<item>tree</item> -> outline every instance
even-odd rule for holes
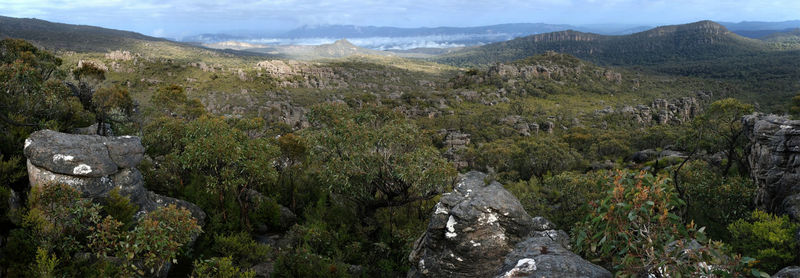
[[[331,192],[348,200],[355,204],[357,212],[364,220],[372,221],[377,210],[381,208],[400,206],[413,202],[432,198],[454,183],[455,168],[441,156],[427,137],[412,123],[394,111],[373,107],[369,107],[355,111],[343,105],[326,104],[313,107],[308,117],[313,126],[307,132],[310,139],[311,153],[313,160],[319,164],[319,175],[329,186]]]
[[[200,101],[195,99],[189,99],[186,95],[184,88],[173,83],[172,85],[162,86],[158,88],[150,98],[150,102],[155,109],[157,113],[165,115],[182,117],[188,119],[194,119],[205,113],[205,109]]]
[[[521,179],[526,180],[535,177],[539,179],[540,183],[543,181],[545,175],[549,173],[554,175],[573,168],[579,164],[582,159],[581,155],[566,143],[556,137],[545,136],[539,137],[530,137],[516,143],[519,146],[520,152],[513,155],[513,159]]]
[[[92,95],[92,106],[96,116],[97,124],[97,134],[100,135],[106,136],[106,128],[104,128],[106,123],[121,122],[130,116],[133,112],[134,104],[127,89],[117,85],[118,86],[100,88]]]
[[[300,137],[292,133],[291,133],[280,136],[277,140],[277,144],[281,152],[280,161],[277,167],[282,179],[285,179],[289,186],[290,209],[295,212],[296,206],[296,194],[295,177],[301,169],[302,164],[304,164],[308,153],[307,147],[305,141]]]

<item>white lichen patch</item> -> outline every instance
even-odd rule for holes
[[[74,156],[58,154],[57,154],[53,156],[53,161],[54,163],[58,163],[60,161],[65,162],[69,162],[73,161],[74,157]]]
[[[525,274],[529,274],[537,269],[536,263],[534,259],[528,258],[523,258],[517,262],[514,268],[505,273],[503,277],[517,277]]]
[[[26,139],[24,145],[24,149],[28,147],[32,142],[32,140],[28,139]]]
[[[475,240],[470,240],[470,242],[474,248],[475,247],[481,246],[481,243],[477,242],[473,241]]]
[[[129,139],[133,137],[129,135],[124,135],[126,136],[120,136],[120,138]]]
[[[78,175],[83,175],[88,174],[92,172],[92,170],[90,166],[85,164],[80,164],[73,169],[73,174]]]
[[[781,125],[780,128],[783,129],[788,129],[792,127],[789,125]]]
[[[498,221],[498,215],[490,210],[489,208],[489,213],[483,213],[480,215],[478,220],[480,225],[489,225],[494,223]]]
[[[446,238],[452,238],[457,236],[457,233],[455,233],[455,226],[457,223],[455,219],[451,214],[446,224],[446,227],[447,231],[445,234]]]
[[[449,211],[442,206],[441,203],[437,203],[436,207],[435,214],[449,214]]]

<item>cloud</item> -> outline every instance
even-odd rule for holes
[[[473,26],[514,22],[539,22],[576,24],[599,23],[629,23],[646,24],[679,23],[703,19],[730,21],[752,20],[773,21],[797,19],[800,1],[791,0],[523,0],[488,1],[478,0],[227,0],[211,1],[177,0],[4,0],[0,2],[0,13],[7,16],[22,17],[34,17],[59,22],[94,25],[149,33],[162,27],[165,35],[217,32],[236,30],[274,30],[291,28],[306,24],[343,24],[409,27],[430,26]]]

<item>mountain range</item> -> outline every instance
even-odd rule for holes
[[[573,25],[538,23],[513,23],[486,26],[464,27],[405,28],[345,25],[304,26],[279,34],[204,34],[182,38],[180,41],[210,44],[228,41],[235,41],[260,44],[285,45],[315,45],[331,43],[339,39],[345,38],[359,46],[379,50],[407,50],[415,48],[438,48],[476,46],[505,41],[524,36],[568,30],[605,35],[627,35],[645,31],[655,27],[647,25],[613,24]],[[746,22],[725,22],[719,23],[731,31],[745,37],[761,38],[770,34],[800,27],[800,21],[768,22]]]

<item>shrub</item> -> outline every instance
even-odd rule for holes
[[[194,268],[191,277],[202,278],[250,278],[255,277],[255,272],[251,270],[243,271],[238,267],[234,265],[231,257],[216,257],[206,260],[196,260],[194,263]]]
[[[660,275],[665,276],[737,275],[746,269],[745,261],[737,256],[730,257],[721,253],[722,243],[707,241],[703,228],[698,228],[692,223],[684,225],[680,217],[670,212],[683,206],[683,201],[678,198],[668,179],[652,176],[643,172],[638,174],[620,172],[608,181],[612,188],[601,201],[592,203],[593,210],[579,226],[574,229],[576,251],[592,261],[599,262],[612,268],[618,276]]]
[[[213,250],[218,254],[234,261],[237,265],[245,268],[260,263],[271,260],[272,258],[272,251],[269,245],[259,243],[252,239],[250,235],[244,232],[227,235],[219,235],[215,236]]]
[[[134,216],[139,209],[137,205],[130,202],[129,198],[120,194],[118,188],[114,188],[109,193],[104,205],[103,210],[111,217],[124,224],[123,229],[126,229],[133,224]]]
[[[773,273],[788,265],[796,264],[800,262],[800,257],[798,247],[794,237],[800,225],[790,222],[788,216],[777,216],[758,210],[754,210],[748,220],[741,219],[728,226],[730,232],[732,237],[731,244],[734,250],[745,255],[753,256],[757,261],[756,265],[766,271]]]

